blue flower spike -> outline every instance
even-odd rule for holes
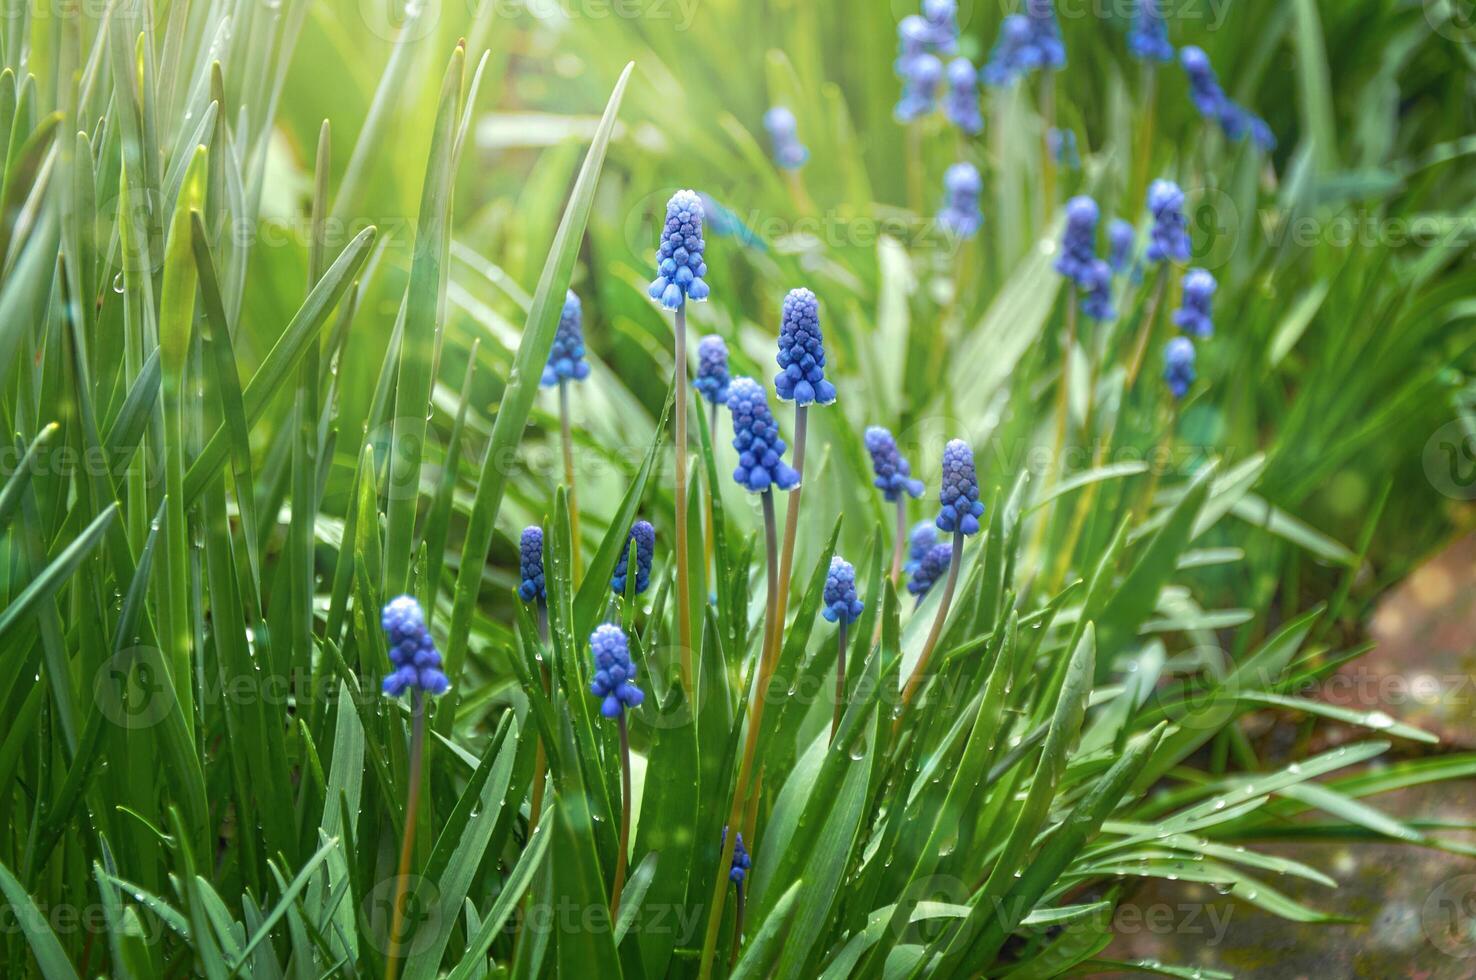
[[[938,533],[935,523],[931,520],[923,520],[916,523],[910,530],[908,559],[903,570],[910,576],[916,574],[929,552],[938,545]]]
[[[1167,25],[1159,8],[1159,0],[1140,0],[1128,34],[1127,41],[1130,54],[1139,61],[1165,63],[1173,61],[1175,51],[1169,40]]]
[[[1108,262],[1097,257],[1092,263],[1083,286],[1084,293],[1081,303],[1081,309],[1084,314],[1094,320],[1101,322],[1107,322],[1118,318],[1112,300],[1112,290],[1113,272]]]
[[[552,387],[569,380],[577,381],[586,379],[591,369],[585,359],[585,347],[582,328],[582,305],[577,295],[571,290],[567,292],[548,360],[541,377],[541,386]]]
[[[827,621],[844,624],[853,623],[862,613],[864,605],[858,598],[855,582],[855,570],[852,564],[837,556],[832,558],[823,591],[823,607],[822,614]]]
[[[611,581],[611,590],[617,595],[625,595],[628,580],[629,543],[634,542],[636,546],[635,551],[636,563],[634,590],[636,594],[643,594],[649,586],[654,553],[655,533],[653,525],[644,520],[638,520],[631,528],[628,535],[626,546],[620,553]]]
[[[912,122],[933,112],[936,106],[938,89],[944,73],[943,64],[936,55],[925,51],[912,57],[899,60],[899,70],[903,83],[903,90],[894,111],[895,120],[902,123]]]
[[[945,101],[944,108],[946,117],[965,134],[976,135],[984,129],[984,122],[979,102],[978,73],[968,59],[959,57],[952,60],[947,67],[948,92]]]
[[[522,531],[519,548],[520,568],[520,584],[517,592],[522,601],[529,602],[546,599],[546,586],[543,556],[544,535],[540,526],[529,526]]]
[[[1114,273],[1121,274],[1128,270],[1133,260],[1137,234],[1135,227],[1125,220],[1118,218],[1109,223],[1108,234],[1109,254],[1108,263]]]
[[[1199,338],[1207,338],[1214,334],[1211,305],[1212,298],[1217,289],[1217,282],[1212,274],[1202,268],[1193,268],[1183,277],[1181,307],[1173,313],[1173,322],[1187,335]]]
[[[1060,70],[1066,66],[1066,54],[1054,8],[1053,0],[1025,0],[1025,15],[1031,28],[1031,44],[1035,52],[1030,58],[1034,63],[1033,67],[1049,70]]]
[[[1260,149],[1267,151],[1274,149],[1276,144],[1274,135],[1265,121],[1228,97],[1221,85],[1206,53],[1198,46],[1186,46],[1180,53],[1180,62],[1189,80],[1191,99],[1203,117],[1219,125],[1227,138],[1238,141],[1249,135]]]
[[[776,106],[769,109],[763,117],[763,124],[769,136],[775,162],[780,168],[788,170],[797,170],[807,162],[810,154],[798,138],[796,117],[788,107]]]
[[[680,190],[668,201],[666,216],[656,256],[658,275],[648,288],[648,295],[672,312],[681,309],[688,299],[695,302],[707,300],[709,289],[705,279],[707,267],[703,257],[705,245],[702,235],[704,212],[700,197],[693,190]]]
[[[608,718],[617,718],[628,708],[638,707],[643,701],[643,692],[635,684],[636,668],[630,656],[626,634],[614,624],[602,624],[595,629],[590,639],[595,671],[590,687],[592,694],[601,699],[601,714]]]
[[[941,531],[969,536],[980,532],[979,517],[984,513],[984,506],[979,498],[979,488],[973,452],[968,443],[960,439],[953,439],[945,446],[942,464],[942,476],[940,496],[940,511],[935,523]]]
[[[875,476],[874,485],[881,491],[888,502],[894,503],[902,499],[904,494],[913,498],[921,497],[925,489],[923,482],[912,477],[909,462],[902,456],[892,433],[885,428],[873,426],[866,430],[864,438],[866,447],[871,456]]]
[[[726,404],[730,381],[729,368],[729,350],[723,338],[715,334],[702,337],[697,344],[698,364],[697,372],[692,384],[708,401],[716,405]]]
[[[1092,282],[1092,267],[1096,260],[1095,251],[1096,231],[1100,213],[1098,205],[1090,196],[1082,195],[1071,198],[1066,205],[1066,216],[1060,251],[1054,266],[1057,272],[1080,288],[1089,288]]]
[[[730,382],[727,404],[731,413],[734,436],[732,444],[739,455],[739,462],[733,473],[735,481],[751,492],[762,493],[775,488],[788,492],[800,484],[800,474],[784,461],[783,456],[787,448],[779,433],[777,424],[768,406],[765,389],[751,378],[741,377]]]
[[[1188,221],[1184,212],[1185,195],[1179,185],[1166,179],[1158,179],[1151,184],[1147,196],[1147,207],[1154,220],[1146,253],[1146,260],[1153,265],[1167,261],[1186,262],[1191,258],[1191,245],[1188,233]]]
[[[908,591],[921,602],[933,585],[946,574],[951,560],[952,547],[950,543],[937,543],[930,546],[915,563],[908,582]]]
[[[968,161],[952,164],[945,173],[945,204],[938,216],[939,225],[958,239],[968,239],[974,237],[982,226],[983,220],[979,202],[983,187],[982,179],[976,167]]]
[[[449,681],[442,668],[442,660],[426,625],[422,608],[417,600],[405,594],[392,600],[383,607],[381,621],[386,637],[392,670],[383,680],[383,693],[396,698],[408,691],[428,695],[440,695],[449,689]]]
[[[788,293],[783,302],[776,360],[781,369],[774,379],[777,396],[784,401],[792,401],[801,406],[812,404],[828,405],[836,401],[836,389],[824,376],[825,354],[819,318],[819,303],[814,293],[807,288],[795,288]]]
[[[740,831],[736,836],[734,850],[729,872],[729,881],[741,887],[751,866],[751,858],[744,844]],[[724,843],[726,842],[727,826],[723,832]]]
[[[1164,355],[1165,366],[1164,378],[1175,398],[1182,400],[1196,380],[1195,362],[1196,352],[1192,341],[1188,337],[1181,336],[1171,339],[1165,348]]]
[[[1015,14],[1005,17],[1001,23],[999,35],[988,61],[980,72],[981,82],[992,87],[1006,87],[1012,84],[1028,70],[1029,64],[1037,58],[1031,46],[1032,30],[1030,22],[1024,15]]]
[[[927,42],[933,49],[942,54],[952,54],[957,46],[959,31],[957,20],[957,0],[922,0],[922,16],[927,28]]]

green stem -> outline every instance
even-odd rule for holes
[[[1130,362],[1123,390],[1124,396],[1131,391],[1140,372],[1153,331],[1158,311],[1164,292],[1168,274],[1168,266],[1165,262],[1159,268],[1156,281],[1141,323]]]
[[[848,630],[848,624],[842,619],[838,625],[837,638],[837,664],[835,702],[831,730],[831,742],[835,739],[841,719],[846,698],[846,665]]]
[[[612,920],[618,917],[621,897],[625,881],[628,857],[631,803],[632,798],[630,750],[626,711],[622,710],[618,718],[620,746],[622,786],[621,815],[619,842],[611,903],[611,914]]]
[[[391,930],[389,936],[389,948],[386,964],[386,980],[394,980],[397,970],[404,916],[404,905],[410,874],[420,796],[425,722],[422,694],[415,690],[412,694],[412,733],[409,766],[409,785],[405,821],[394,896]]]
[[[893,738],[894,742],[900,733],[907,710],[918,689],[926,677],[931,658],[941,635],[954,594],[960,569],[965,537],[962,533],[954,532],[949,569],[944,592],[929,634],[926,640],[916,666],[905,687],[900,706],[893,724]]]
[[[900,587],[900,577],[907,530],[906,499],[899,494],[896,510],[896,522],[894,543],[890,574],[894,587]]]
[[[675,322],[675,483],[675,537],[677,580],[677,612],[679,655],[682,681],[687,697],[691,697],[693,689],[693,668],[689,557],[687,543],[687,436],[688,366],[686,348],[686,309],[684,304],[676,311]]]
[[[579,511],[577,499],[572,443],[568,383],[567,379],[560,379],[558,386],[562,455],[570,522],[572,581],[577,584],[581,576],[581,560]]]

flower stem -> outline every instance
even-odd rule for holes
[[[894,587],[900,587],[900,578],[905,539],[907,535],[906,500],[900,494],[897,502],[895,535],[890,574]]]
[[[737,828],[744,812],[745,794],[756,749],[758,731],[763,712],[767,685],[761,679],[750,700],[744,749],[740,763],[727,827]],[[765,530],[768,588],[767,620],[764,634],[766,645],[777,603],[778,573],[777,550],[777,526],[772,490],[765,490],[761,495]],[[711,976],[726,894],[727,874],[716,875],[701,957],[700,978],[706,980]],[[725,835],[718,865],[719,870],[731,867],[737,837],[737,833]]]
[[[941,635],[952,601],[958,578],[965,539],[963,534],[955,533],[953,537],[950,565],[943,595],[929,634],[922,649],[918,662],[904,689],[900,706],[893,723],[893,738],[894,742],[900,731],[909,705],[926,676],[930,661]]]
[[[746,894],[743,881],[735,883],[736,893],[736,899],[734,937],[730,954],[730,970],[736,963],[742,940],[744,925],[746,901]]]
[[[1130,191],[1130,201],[1142,201],[1146,193],[1156,119],[1156,67],[1151,60],[1144,60],[1142,67],[1142,101],[1144,116],[1140,127],[1134,178]]]
[[[1067,285],[1066,331],[1062,346],[1062,362],[1058,393],[1054,443],[1047,471],[1043,491],[1049,493],[1059,481],[1064,465],[1064,453],[1070,407],[1069,389],[1071,366],[1071,353],[1074,346],[1077,326],[1077,289],[1075,285]],[[1038,518],[1030,542],[1026,567],[1034,568],[1055,509],[1055,502],[1051,502]]]
[[[923,203],[923,168],[921,146],[921,135],[918,123],[914,121],[907,124],[905,128],[905,158],[908,206],[914,213],[921,214]]]
[[[571,553],[571,565],[573,581],[577,584],[581,576],[581,560],[579,512],[576,490],[569,402],[569,384],[567,379],[561,379],[558,384],[562,455],[570,521]]]
[[[716,486],[708,486],[706,499],[707,507],[705,516],[704,559],[704,586],[710,581],[715,584],[717,580],[717,570],[713,564],[714,558],[715,524],[714,497],[717,492]],[[709,440],[715,455],[717,443],[718,406],[715,402],[710,405],[709,416]]]
[[[404,916],[404,904],[409,881],[420,795],[425,723],[424,706],[421,693],[416,691],[412,693],[412,732],[409,765],[409,785],[403,836],[395,888],[388,954],[386,962],[386,980],[394,980],[397,970]]]
[[[846,666],[848,631],[848,624],[842,619],[838,625],[837,638],[837,654],[836,695],[831,730],[831,742],[835,739],[842,716],[846,697]]]
[[[629,841],[631,802],[632,798],[630,750],[626,711],[622,710],[619,715],[619,729],[622,784],[621,819],[618,849],[611,903],[611,914],[612,920],[618,917],[621,896],[625,882]]]
[[[530,838],[537,826],[541,815],[547,760],[545,748],[541,736],[537,736],[535,755],[535,763],[530,801],[530,809],[527,833]],[[537,600],[539,637],[542,647],[546,650],[548,643],[548,617],[546,600],[541,597]],[[543,661],[542,650],[540,650],[539,659],[545,695],[549,690],[550,680],[547,666]]]
[[[1167,281],[1168,267],[1166,263],[1160,266],[1155,284],[1141,323],[1123,388],[1124,396],[1131,391],[1142,367],[1149,344]]]
[[[690,578],[687,542],[687,454],[688,444],[687,421],[687,378],[688,366],[686,350],[686,308],[684,303],[676,312],[675,319],[675,477],[675,537],[677,580],[677,613],[680,668],[685,694],[689,699],[692,695],[692,675],[693,671]]]
[[[1055,75],[1053,71],[1047,70],[1043,72],[1041,97],[1042,103],[1042,197],[1044,221],[1048,221],[1055,211],[1056,203],[1056,166],[1050,143],[1050,133],[1055,128],[1056,116]]]

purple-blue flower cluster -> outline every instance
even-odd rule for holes
[[[854,622],[862,613],[864,606],[858,597],[855,582],[855,570],[852,564],[837,556],[832,558],[823,591],[822,599],[824,606],[822,614],[827,621],[848,624]]]
[[[769,109],[763,117],[763,124],[769,136],[775,162],[782,169],[797,170],[807,162],[809,153],[798,138],[796,117],[788,107],[776,106]]]
[[[935,523],[930,520],[923,520],[916,523],[910,530],[908,559],[904,565],[904,571],[910,576],[916,573],[925,557],[938,543],[938,533]]]
[[[940,531],[970,536],[980,531],[979,519],[985,508],[979,498],[979,488],[973,452],[968,443],[959,438],[947,442],[943,453],[940,498],[941,509],[935,523]]]
[[[790,290],[783,302],[776,360],[782,370],[775,376],[774,383],[779,398],[802,406],[814,403],[828,405],[836,400],[836,389],[824,376],[825,354],[820,324],[818,299],[811,290],[802,287]]]
[[[578,297],[571,289],[567,293],[547,363],[542,373],[541,384],[546,387],[551,387],[567,380],[582,380],[588,376],[590,368],[585,359],[585,348],[582,327],[582,306]]]
[[[619,627],[612,624],[602,624],[593,631],[590,639],[595,671],[590,687],[592,694],[602,699],[601,712],[605,717],[616,718],[627,708],[636,708],[643,702],[643,693],[635,684],[636,668],[630,656],[626,635]]]
[[[800,484],[800,475],[782,459],[787,446],[779,435],[778,427],[768,406],[764,388],[751,378],[741,377],[731,381],[727,402],[731,413],[734,436],[732,444],[739,455],[739,462],[733,473],[735,481],[751,492],[762,493],[776,487],[787,492]]]
[[[1185,263],[1191,256],[1191,245],[1188,233],[1188,221],[1184,212],[1185,194],[1177,183],[1164,179],[1158,179],[1151,184],[1147,196],[1147,207],[1154,220],[1146,253],[1146,260],[1153,265],[1168,260]]]
[[[1249,135],[1259,148],[1266,151],[1274,150],[1276,143],[1275,136],[1265,121],[1228,97],[1222,87],[1206,53],[1198,46],[1186,46],[1180,53],[1180,61],[1189,79],[1191,98],[1203,117],[1218,123],[1227,137],[1232,140],[1239,140]]]
[[[634,584],[635,594],[643,594],[649,586],[654,553],[655,533],[654,527],[647,521],[638,519],[630,529],[626,545],[620,552],[611,581],[611,590],[617,595],[624,595],[628,584],[629,542],[635,542],[636,566]]]
[[[957,20],[957,0],[923,0],[921,8],[927,31],[927,43],[939,54],[951,54],[956,49],[959,32]]]
[[[937,92],[944,70],[941,61],[932,53],[925,51],[912,57],[899,60],[899,74],[903,82],[903,91],[894,110],[896,120],[903,123],[912,122],[934,111],[937,101]]]
[[[950,543],[937,543],[928,548],[916,562],[911,572],[907,587],[909,592],[920,602],[937,580],[945,574],[951,561],[952,547]]]
[[[402,595],[383,606],[381,624],[385,633],[392,670],[383,680],[383,692],[392,697],[397,697],[408,691],[431,695],[440,695],[449,689],[449,681],[442,668],[442,660],[426,625],[420,604],[412,596]]]
[[[543,555],[544,534],[540,526],[527,526],[522,532],[519,545],[520,573],[519,597],[525,602],[546,598],[546,586]]]
[[[978,74],[969,60],[963,57],[957,57],[948,64],[947,71],[948,91],[944,105],[945,114],[948,120],[968,135],[976,135],[984,129],[984,122],[979,103]]]
[[[1096,230],[1099,218],[1099,206],[1090,196],[1080,195],[1067,201],[1065,223],[1059,255],[1055,263],[1056,271],[1079,287],[1089,288],[1093,264],[1096,260],[1095,251]]]
[[[898,55],[894,63],[894,70],[903,83],[903,92],[893,112],[899,122],[911,122],[934,111],[937,100],[937,89],[944,76],[944,68],[940,56],[951,56],[957,48],[958,30],[956,0],[923,0],[922,13],[906,16],[898,23]],[[953,111],[950,105],[950,119]]]
[[[939,224],[952,235],[961,239],[972,238],[981,227],[983,220],[979,202],[983,187],[982,179],[976,167],[972,163],[961,162],[951,165],[945,173],[945,204],[938,216]]]
[[[1173,321],[1184,333],[1193,337],[1206,338],[1213,335],[1213,325],[1211,305],[1212,298],[1217,289],[1217,282],[1212,274],[1202,268],[1193,268],[1184,276],[1182,283],[1182,298],[1180,308],[1173,313]]]
[[[901,454],[892,433],[885,428],[872,426],[865,431],[864,440],[871,457],[875,476],[874,485],[882,491],[887,502],[898,502],[904,493],[914,498],[920,497],[924,491],[923,481],[911,477],[910,464]]]
[[[1196,352],[1192,341],[1188,337],[1178,336],[1169,341],[1164,350],[1164,378],[1175,398],[1182,399],[1196,380],[1195,363]]]
[[[1136,246],[1136,229],[1132,224],[1118,217],[1109,224],[1108,235],[1109,250],[1108,263],[1114,273],[1121,274],[1127,271],[1132,263]]]
[[[741,887],[751,866],[751,858],[744,844],[741,832],[736,835],[734,850],[729,872],[729,881]],[[724,844],[726,838],[727,826],[723,832]]]
[[[730,381],[729,370],[729,351],[723,338],[715,334],[702,337],[697,344],[698,363],[697,372],[691,384],[710,402],[717,405],[725,404]]]
[[[702,235],[704,212],[700,197],[692,190],[679,190],[669,201],[656,258],[658,275],[647,290],[651,298],[661,303],[664,308],[674,311],[682,308],[686,300],[703,301],[709,296],[709,289],[705,279],[707,268],[703,256],[705,245]]]
[[[1025,13],[1004,17],[996,44],[982,73],[983,83],[996,87],[1009,86],[1023,76],[1038,70],[1059,70],[1065,66],[1066,54],[1051,0],[1026,0]]]
[[[1165,63],[1174,59],[1174,49],[1169,40],[1167,25],[1159,8],[1158,0],[1139,0],[1127,38],[1129,53],[1138,60]]]
[[[1098,258],[1094,258],[1084,279],[1080,284],[1083,294],[1080,308],[1085,315],[1100,322],[1106,322],[1116,319],[1117,314],[1112,301],[1112,289],[1113,273],[1108,261]]]

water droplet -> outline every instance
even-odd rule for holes
[[[1376,711],[1365,715],[1364,721],[1367,726],[1376,729],[1387,729],[1393,727],[1395,720],[1383,711]]]
[[[120,294],[124,292],[125,284],[125,280],[123,272],[117,273],[112,281],[112,288],[114,292]]]

